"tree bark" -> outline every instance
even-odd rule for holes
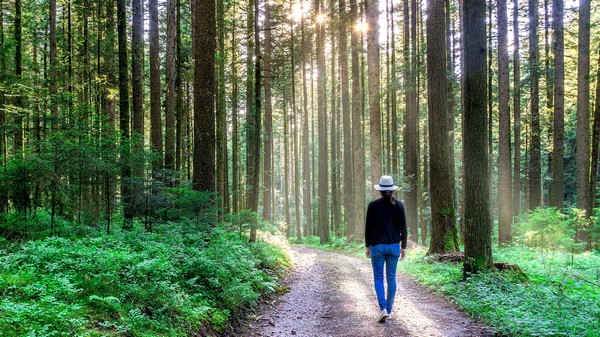
[[[355,239],[364,240],[364,212],[365,204],[364,199],[365,187],[364,174],[365,176],[363,143],[362,122],[362,99],[360,81],[359,49],[360,47],[359,42],[360,32],[354,31],[351,35],[351,76],[352,82],[351,86],[352,98],[352,146],[354,150],[353,157],[353,178],[355,210],[356,211],[355,222],[349,226],[354,226]],[[351,22],[357,22],[358,16],[358,8],[357,0],[351,0],[350,12]]]
[[[143,91],[143,29],[144,24],[143,5],[143,0],[132,0],[132,37],[131,41],[132,49],[132,63],[131,67],[132,75],[132,118],[133,126],[132,130],[133,148],[133,152],[142,153],[144,144],[144,128]],[[144,174],[144,165],[138,162],[133,166],[133,175],[136,177],[142,177]],[[141,190],[137,186],[133,189],[135,194],[140,194]]]
[[[303,203],[303,211],[305,218],[305,222],[304,235],[307,236],[311,235],[312,226],[311,187],[311,162],[315,162],[311,160],[309,143],[309,121],[308,98],[308,92],[306,68],[307,62],[307,48],[304,25],[304,19],[301,22],[301,51],[302,59],[301,63],[302,69],[302,80],[303,102],[302,132],[303,164],[303,179],[304,183],[303,188],[303,194],[304,198]]]
[[[255,103],[254,96],[254,64],[252,59],[254,54],[254,4],[255,0],[248,0],[246,20],[246,95],[245,99],[246,107],[246,121],[245,125],[246,137],[246,164],[245,203],[244,208],[254,210],[252,206],[254,193],[252,189],[254,185],[253,181],[254,177],[253,171],[254,167],[253,132]]]
[[[49,77],[50,111],[53,121],[51,126],[52,130],[57,130],[58,120],[57,86],[57,48],[56,25],[56,0],[50,0],[49,5]],[[22,148],[23,142],[23,135],[21,125],[22,123],[19,117],[18,122],[19,135],[15,139],[15,149],[17,150]],[[16,62],[17,72],[17,76],[21,76],[22,72],[19,68],[21,68],[21,42],[18,42],[17,51],[15,58],[19,57],[19,62]],[[18,21],[19,23],[19,36],[16,40],[21,41],[21,29],[20,24],[21,16],[19,7]]]
[[[346,0],[339,0],[339,16],[340,20],[339,33],[339,55],[340,69],[341,91],[342,101],[341,99],[343,135],[343,157],[344,167],[343,184],[344,188],[343,192],[344,196],[344,222],[346,225],[346,233],[347,237],[354,236],[356,231],[354,224],[357,223],[354,198],[354,191],[355,187],[353,183],[353,160],[351,119],[348,64],[348,55],[347,48],[348,44],[347,37],[349,20],[346,13]],[[351,27],[349,32],[355,35]]]
[[[367,33],[367,52],[368,74],[368,84],[370,120],[370,126],[369,130],[370,134],[371,162],[371,183],[376,184],[381,176],[381,128],[380,79],[379,40],[379,0],[366,1],[366,14],[368,30]],[[371,189],[373,198],[379,198],[378,191]]]
[[[553,133],[553,151],[552,156],[553,160],[552,181],[552,185],[550,199],[550,205],[559,209],[563,209],[564,189],[564,22],[564,0],[553,0],[553,30],[554,74],[553,79],[554,83],[553,87],[554,96],[553,119],[554,128]]]
[[[514,45],[513,60],[513,67],[514,71],[513,76],[513,110],[514,114],[513,131],[513,174],[513,216],[515,217],[521,214],[521,158],[521,153],[520,149],[521,145],[521,126],[520,89],[520,71],[519,30],[518,17],[519,0],[514,0],[513,11],[513,41]]]
[[[226,96],[225,73],[226,52],[225,51],[225,4],[224,0],[218,0],[216,5],[217,11],[218,57],[216,58],[217,66],[217,89],[216,112],[217,116],[216,121],[216,170],[217,190],[219,197],[220,210],[225,213],[229,213],[229,192],[228,173],[227,136]]]
[[[533,210],[541,205],[541,160],[540,137],[539,97],[538,47],[538,5],[537,0],[529,0],[528,6],[529,10],[529,41],[530,45],[529,52],[530,80],[531,84],[530,88],[531,100],[531,137],[530,156],[529,179],[529,209]]]
[[[129,222],[133,219],[133,215],[131,183],[131,167],[126,161],[130,154],[129,140],[130,136],[129,90],[128,84],[129,80],[128,70],[127,41],[126,3],[125,0],[117,0],[117,19],[118,41],[119,85],[119,128],[121,132],[121,194],[125,223]]]
[[[301,242],[302,238],[302,234],[300,216],[300,205],[301,201],[300,196],[300,167],[299,162],[301,162],[299,136],[299,129],[301,120],[301,116],[299,117],[296,101],[296,84],[295,67],[296,69],[295,51],[294,22],[292,20],[291,25],[291,42],[290,46],[291,64],[291,89],[292,93],[291,97],[292,105],[292,110],[293,142],[294,184],[293,182],[294,190],[295,224],[296,241]]]
[[[215,192],[215,153],[216,149],[215,134],[215,88],[214,84],[215,78],[216,25],[215,18],[216,10],[214,1],[208,0],[192,0],[192,8],[194,75],[194,131],[193,190]]]
[[[273,183],[273,130],[271,86],[271,35],[271,10],[268,1],[265,2],[264,13],[265,49],[263,54],[265,75],[265,82],[264,86],[265,94],[265,116],[264,125],[265,129],[263,143],[264,154],[263,163],[263,182],[264,186],[263,195],[263,218],[268,221],[272,221]]]
[[[260,47],[259,24],[259,0],[255,0],[254,3],[254,89],[254,107],[251,111],[248,122],[251,135],[248,152],[250,159],[250,170],[249,183],[251,190],[248,196],[251,208],[254,212],[258,211],[260,168],[260,147],[261,125],[261,82]],[[256,238],[256,227],[251,225],[250,236],[250,242],[255,242]]]
[[[239,111],[238,102],[239,93],[238,89],[237,62],[237,46],[236,29],[231,29],[231,79],[232,87],[231,91],[232,109],[232,178],[232,209],[233,213],[238,213],[240,210],[241,195],[240,184],[240,163],[239,144],[238,115]],[[234,28],[236,24],[234,20],[233,24]],[[234,6],[234,12],[236,9]]]
[[[590,70],[590,0],[580,0],[579,5],[579,24],[578,45],[577,80],[578,85],[577,96],[577,201],[577,208],[581,209],[586,211],[586,218],[592,214],[592,202],[590,194],[590,155],[589,114],[590,84],[589,80]],[[589,234],[581,228],[577,228],[577,239],[581,241],[589,241]]]
[[[161,170],[163,167],[163,151],[162,128],[161,103],[161,88],[159,50],[159,27],[158,0],[149,0],[148,4],[149,10],[149,42],[150,82],[150,104],[151,126],[151,138],[152,150],[158,154],[153,163],[153,171]]]
[[[492,264],[490,211],[488,157],[487,148],[487,123],[486,119],[487,85],[485,20],[486,6],[485,0],[464,0],[465,60],[465,79],[464,83],[465,101],[463,137],[463,161],[464,173],[463,177],[464,199],[464,228],[465,262],[463,266],[464,277],[491,268]]]
[[[172,171],[176,169],[175,161],[176,151],[175,147],[176,119],[176,93],[175,89],[176,73],[176,64],[178,61],[176,58],[177,36],[177,0],[167,0],[166,19],[167,23],[166,46],[165,81],[165,136],[164,165],[166,170],[171,171],[167,173],[170,177],[168,180],[168,186],[172,186],[173,180]]]
[[[431,206],[432,222],[431,239],[428,254],[441,253],[459,249],[456,227],[454,197],[454,178],[451,174],[453,165],[451,154],[448,150],[450,139],[450,132],[448,104],[447,58],[445,25],[444,0],[433,0],[428,2],[426,27],[427,43],[428,100],[429,118],[429,129],[435,131],[429,132],[430,158],[429,162],[431,183]]]
[[[404,9],[404,22],[405,28],[404,38],[405,60],[405,131],[404,135],[405,151],[404,172],[407,189],[404,194],[404,202],[409,230],[409,238],[418,242],[417,200],[417,192],[418,158],[417,150],[418,136],[418,119],[416,115],[416,77],[417,65],[416,47],[417,43],[416,28],[416,14],[418,10],[415,0],[412,0],[412,17],[409,11],[409,0],[405,0]]]
[[[329,239],[329,230],[328,185],[329,181],[328,172],[328,166],[333,163],[328,163],[327,125],[326,122],[327,115],[326,98],[326,89],[325,46],[325,27],[323,23],[317,23],[316,43],[317,71],[319,75],[317,80],[318,136],[318,201],[318,223],[319,235],[321,244],[326,243]],[[317,10],[320,14],[324,12],[324,0],[316,0]]]
[[[498,16],[498,68],[499,104],[499,140],[498,163],[498,217],[499,243],[507,243],[512,241],[512,205],[511,164],[510,137],[510,112],[509,102],[510,98],[509,85],[508,25],[507,0],[498,0],[497,4]]]
[[[596,81],[594,111],[593,133],[592,140],[591,163],[590,188],[591,206],[593,210],[596,206],[596,191],[598,168],[599,149],[600,135],[600,52],[598,52],[598,60],[596,77]]]

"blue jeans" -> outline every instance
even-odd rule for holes
[[[392,244],[382,244],[371,246],[370,250],[374,279],[374,285],[378,300],[380,310],[386,309],[389,315],[391,313],[394,302],[396,290],[396,270],[401,251],[399,242]],[[384,265],[385,265],[387,284],[387,297],[385,296],[384,281]]]

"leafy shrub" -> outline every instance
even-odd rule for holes
[[[223,329],[228,318],[242,307],[252,306],[260,295],[274,292],[276,287],[276,271],[287,264],[283,253],[265,243],[249,244],[242,238],[217,227],[207,232],[179,225],[162,225],[153,233],[144,232],[141,228],[126,232],[118,232],[113,235],[71,239],[55,237],[25,243],[18,247],[9,247],[0,252],[0,291],[3,295],[0,305],[0,330],[6,336],[190,336],[205,328]]]
[[[600,328],[600,289],[597,285],[598,281],[598,267],[600,263],[600,255],[587,252],[580,254],[573,254],[557,252],[540,255],[539,251],[514,246],[501,248],[495,247],[494,254],[495,260],[510,261],[519,264],[531,281],[526,283],[516,280],[511,274],[497,273],[483,273],[475,275],[463,283],[461,266],[448,263],[427,263],[424,249],[412,249],[408,251],[408,256],[399,266],[399,270],[416,278],[420,283],[433,288],[445,295],[450,296],[457,305],[463,308],[470,314],[478,317],[496,328],[498,336],[596,336]]]

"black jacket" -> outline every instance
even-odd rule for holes
[[[404,207],[401,201],[397,200],[392,204],[384,198],[380,198],[371,202],[367,208],[365,232],[365,243],[367,247],[379,244],[388,244],[401,242],[402,249],[405,249],[407,244],[407,227]]]

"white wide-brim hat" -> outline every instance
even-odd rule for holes
[[[380,181],[378,185],[374,185],[374,188],[379,191],[395,191],[399,187],[394,185],[393,178],[390,176],[385,176],[385,175],[380,178]]]

